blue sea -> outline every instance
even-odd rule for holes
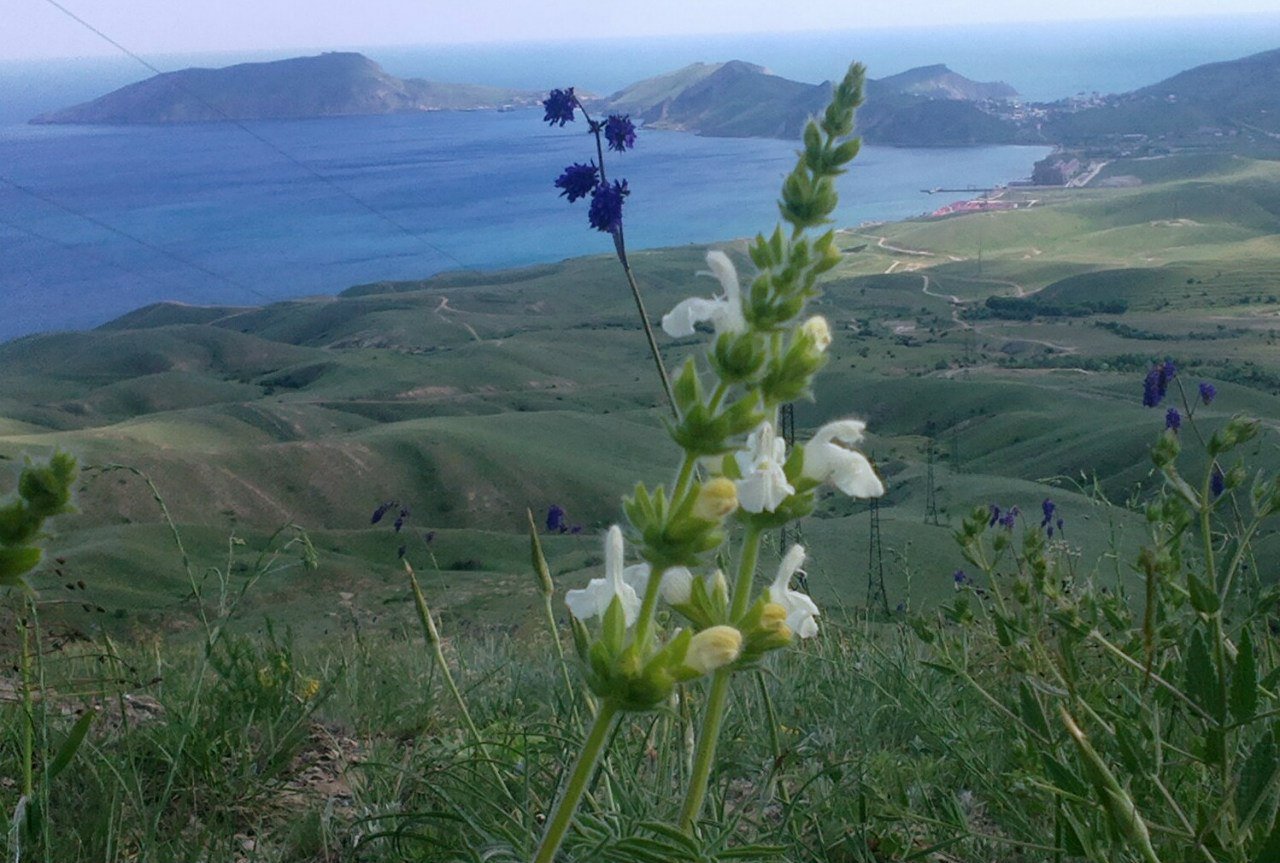
[[[593,155],[584,128],[548,129],[538,111],[472,112],[247,123],[254,135],[227,123],[163,127],[40,127],[24,125],[30,115],[87,99],[150,74],[131,60],[95,59],[0,65],[0,296],[4,303],[0,340],[42,330],[91,327],[145,304],[165,299],[202,304],[247,304],[341,290],[356,283],[415,278],[455,268],[491,269],[612,251],[609,237],[587,229],[585,202],[568,205],[550,183],[564,165]],[[1027,30],[988,28],[578,43],[361,49],[394,74],[542,89],[571,84],[600,94],[697,60],[747,59],[802,81],[836,77],[851,58],[865,59],[874,78],[937,61],[973,78],[1006,80],[1030,98],[1045,99],[1093,90],[1113,92],[1141,86],[1190,66],[1280,46],[1280,17],[1150,25],[1141,40],[1131,26],[1085,25]],[[628,179],[627,236],[631,249],[697,243],[748,235],[774,224],[777,184],[794,161],[795,144],[783,141],[714,139],[642,129],[636,150],[610,158],[610,175]],[[1045,148],[999,147],[921,150],[865,147],[842,187],[841,224],[908,217],[944,203],[919,191],[931,187],[987,186],[1026,176]],[[163,69],[303,54],[297,49],[271,54],[154,58]]]

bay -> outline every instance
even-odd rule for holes
[[[585,200],[570,206],[551,185],[563,166],[595,155],[584,128],[547,128],[536,109],[246,123],[253,134],[228,123],[162,127],[64,127],[0,126],[0,267],[0,339],[41,331],[91,327],[153,301],[253,305],[279,299],[339,291],[354,284],[390,279],[411,279],[450,269],[495,269],[612,251],[610,237],[588,229]],[[709,242],[752,234],[775,224],[778,183],[794,163],[796,144],[786,141],[703,138],[682,133],[642,131],[636,150],[609,158],[610,175],[630,183],[625,222],[631,249]],[[921,189],[991,185],[1026,176],[1048,148],[998,147],[923,150],[865,147],[843,185],[838,224],[908,217],[939,205]]]

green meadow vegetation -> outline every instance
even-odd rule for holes
[[[1280,859],[1276,596],[1280,397],[1280,162],[1199,154],[1112,162],[1100,178],[1138,178],[1139,186],[1009,190],[1026,208],[858,226],[835,233],[844,256],[808,307],[828,320],[833,338],[811,399],[794,405],[797,439],[850,414],[868,423],[863,445],[888,489],[875,506],[821,489],[799,530],[821,630],[736,677],[704,817],[693,833],[672,828],[694,766],[699,685],[688,685],[665,707],[619,725],[562,851],[564,861],[1262,861]],[[94,331],[30,336],[0,346],[0,457],[14,483],[25,460],[74,455],[73,510],[44,524],[45,563],[25,577],[37,593],[12,592],[0,679],[0,804],[15,815],[6,845],[12,860],[246,861],[529,860],[593,704],[579,679],[562,595],[600,572],[602,531],[618,519],[623,491],[662,482],[678,453],[663,430],[668,408],[612,256],[499,272],[459,272],[257,308],[146,307]],[[630,252],[631,264],[657,317],[689,295],[709,295],[704,247]],[[1143,376],[1168,359],[1179,369],[1160,408],[1143,407]],[[704,348],[698,336],[659,339],[669,370]],[[764,538],[760,570],[771,574],[785,550],[776,530]],[[403,563],[411,562],[437,630],[425,628]],[[1012,532],[984,519],[990,505],[1022,511]],[[1046,498],[1064,521],[1048,539],[1038,525]],[[553,503],[580,532],[542,530]],[[750,273],[746,240],[717,245]],[[534,570],[542,555],[555,592],[549,607]],[[1165,431],[1168,405],[1183,411],[1181,438]],[[869,593],[869,576],[883,571],[885,602]],[[1199,381],[1213,383],[1217,397],[1197,405]]]

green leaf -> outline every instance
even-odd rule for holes
[[[1273,820],[1272,828],[1269,834],[1261,844],[1251,859],[1259,863],[1280,860],[1280,816]]]
[[[1231,713],[1237,722],[1245,723],[1252,718],[1256,710],[1258,702],[1257,669],[1250,632],[1246,628],[1241,636],[1231,680],[1229,703]]]
[[[1027,684],[1023,681],[1019,686],[1020,709],[1023,721],[1043,740],[1047,741],[1051,739],[1051,734],[1048,723],[1040,704]]]
[[[1040,757],[1051,782],[1067,794],[1082,799],[1090,799],[1089,790],[1085,782],[1070,769],[1047,752],[1042,752]]]
[[[1221,695],[1217,673],[1213,666],[1205,640],[1201,631],[1197,628],[1192,635],[1188,649],[1185,668],[1185,682],[1187,693],[1194,702],[1215,718],[1221,717],[1222,713]]]
[[[38,565],[42,556],[42,548],[31,546],[20,546],[16,547],[0,547],[0,586],[15,586],[22,583],[22,577]]]
[[[1218,611],[1220,607],[1220,602],[1217,593],[1208,587],[1200,577],[1194,572],[1188,572],[1188,586],[1191,604],[1194,609],[1203,614],[1212,614]]]
[[[1277,757],[1274,735],[1269,731],[1258,742],[1244,762],[1241,768],[1236,791],[1236,810],[1243,826],[1247,825],[1256,815],[1280,773],[1280,761]]]
[[[97,715],[97,711],[93,709],[86,709],[73,726],[66,739],[58,750],[48,769],[48,779],[52,780],[68,766],[84,739],[92,723]]]

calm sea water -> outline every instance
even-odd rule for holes
[[[384,220],[232,125],[114,128],[0,127],[0,174],[30,191],[0,181],[0,290],[6,313],[0,321],[0,338],[53,328],[86,328],[159,298],[199,303],[257,304],[270,299],[334,292],[361,282],[419,277],[454,267],[497,268],[611,251],[611,240],[587,227],[585,200],[569,206],[551,184],[564,164],[591,156],[588,136],[576,129],[548,129],[534,110],[254,123],[253,130],[387,216]],[[631,248],[677,245],[748,235],[776,223],[776,188],[794,161],[795,144],[781,141],[709,139],[680,133],[642,132],[637,149],[611,160],[611,176],[626,178],[633,190],[625,214]],[[838,220],[846,224],[913,215],[939,204],[919,190],[940,186],[987,185],[1026,175],[1045,148],[999,147],[958,150],[901,150],[867,147],[847,179]]]
[[[406,233],[234,126],[87,128],[25,126],[35,113],[93,97],[148,74],[127,58],[0,64],[0,295],[4,302],[0,339],[41,330],[92,326],[160,298],[197,303],[246,303],[335,291],[357,283],[428,275],[445,269],[506,267],[612,250],[608,237],[587,230],[584,201],[572,207],[556,197],[550,183],[563,165],[591,155],[581,130],[548,130],[537,112],[465,113],[253,123],[254,131],[407,229]],[[601,93],[696,60],[748,59],[793,78],[814,81],[836,76],[851,57],[865,60],[876,77],[939,61],[973,78],[1006,80],[1030,98],[1047,99],[1090,90],[1114,92],[1142,86],[1199,63],[1236,57],[1280,45],[1280,16],[1244,19],[957,29],[546,44],[364,49],[394,74],[542,89],[570,84]],[[777,184],[794,160],[794,144],[776,141],[708,139],[673,133],[645,132],[636,151],[613,159],[610,172],[631,182],[626,229],[633,249],[744,236],[774,223]],[[1044,149],[1003,147],[950,150],[899,150],[867,147],[843,187],[841,223],[907,217],[940,204],[918,190],[939,186],[984,186],[1025,176]],[[162,69],[296,55],[297,49],[269,54],[155,58]]]

